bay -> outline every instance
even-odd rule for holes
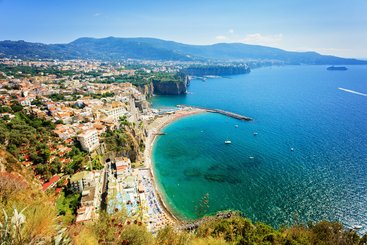
[[[184,219],[194,219],[202,216],[204,212],[213,213],[220,210],[235,209],[242,211],[244,215],[255,221],[262,221],[277,227],[302,222],[323,220],[337,220],[348,226],[360,223],[367,232],[367,97],[345,91],[351,90],[367,94],[367,66],[350,66],[348,71],[327,71],[325,66],[285,66],[255,69],[249,74],[205,80],[192,80],[189,89],[189,94],[182,96],[157,96],[152,99],[153,106],[157,108],[173,107],[178,104],[193,105],[226,110],[254,118],[253,122],[244,122],[218,114],[207,113],[184,118],[169,125],[162,130],[168,134],[158,138],[153,147],[153,162],[158,184],[168,205],[175,214]],[[208,195],[209,202],[204,211],[201,204],[205,195]],[[224,140],[231,140],[232,144],[228,145],[224,144]]]

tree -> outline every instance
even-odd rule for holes
[[[15,104],[11,106],[11,108],[13,111],[14,112],[19,112],[23,110],[23,106],[19,104]]]

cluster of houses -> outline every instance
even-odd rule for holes
[[[16,101],[29,113],[54,122],[57,126],[53,131],[61,140],[50,146],[51,152],[51,161],[58,157],[63,164],[72,161],[66,157],[71,148],[73,141],[78,140],[83,150],[89,153],[101,150],[100,137],[104,132],[118,128],[121,120],[138,125],[139,122],[153,119],[157,115],[150,108],[144,94],[129,83],[116,83],[108,84],[95,82],[100,78],[90,75],[81,75],[77,72],[88,73],[98,71],[105,77],[122,74],[134,75],[134,70],[118,69],[108,66],[102,66],[100,62],[86,61],[38,61],[0,60],[1,64],[16,66],[25,66],[46,68],[55,67],[61,71],[75,71],[77,75],[66,75],[61,77],[54,74],[41,73],[34,76],[8,76],[0,71],[0,106],[10,106]],[[125,208],[131,217],[145,216],[141,213],[149,209],[153,213],[160,219],[162,211],[158,209],[155,192],[146,177],[142,177],[139,170],[132,169],[130,159],[126,157],[116,157],[106,165],[104,169],[96,171],[81,171],[68,178],[55,175],[41,187],[43,191],[56,187],[61,181],[64,186],[69,181],[75,191],[81,194],[80,207],[77,211],[76,222],[84,222],[96,218],[103,202],[106,202],[108,213]],[[159,66],[153,67],[152,71],[170,71],[176,68]],[[25,151],[23,161],[26,166],[31,166],[32,164]],[[0,112],[0,117],[11,117],[15,116],[7,112]],[[147,223],[156,224],[149,217],[144,219]],[[60,192],[60,187],[55,189]]]

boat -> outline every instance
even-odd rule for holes
[[[163,132],[159,132],[154,135],[160,136],[161,135],[165,135],[167,134]]]
[[[236,125],[235,124],[235,128],[238,128],[240,126]]]
[[[331,66],[326,68],[328,69],[326,70],[331,71],[343,71],[348,70],[348,68],[343,66]]]
[[[229,140],[224,141],[225,144],[229,144],[233,143]]]
[[[290,148],[291,151],[294,151],[294,148]]]
[[[255,136],[259,134],[256,132],[253,133],[254,137]]]
[[[360,229],[363,227],[360,225],[353,225],[352,228],[356,230]]]
[[[254,159],[254,157],[252,156],[250,156],[249,159]]]

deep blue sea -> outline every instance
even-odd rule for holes
[[[349,66],[347,71],[327,71],[325,66],[283,66],[254,69],[248,74],[205,80],[192,80],[189,89],[189,94],[182,96],[157,96],[152,99],[153,106],[157,108],[170,107],[180,104],[201,106],[226,110],[242,114],[254,118],[253,122],[244,122],[218,114],[207,113],[184,118],[169,125],[162,130],[168,134],[158,138],[153,148],[153,159],[158,183],[169,206],[176,215],[188,219],[196,218],[205,212],[212,213],[220,210],[233,209],[241,210],[245,215],[254,221],[262,221],[277,227],[302,222],[322,220],[338,220],[348,226],[363,225],[362,231],[367,231],[367,96],[362,95],[367,93],[367,66]],[[209,198],[208,207],[202,208],[201,201],[207,193]],[[363,94],[356,94],[337,89],[340,88],[356,91]],[[224,140],[231,140],[232,144],[228,145],[224,144]]]

